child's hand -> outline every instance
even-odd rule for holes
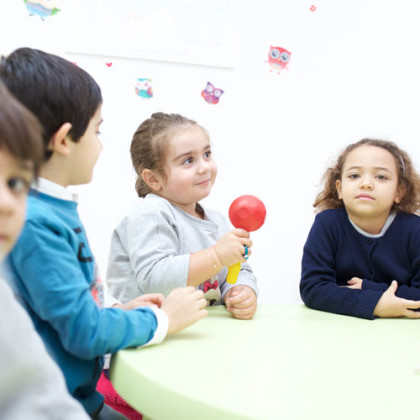
[[[344,286],[353,289],[362,289],[362,286],[363,280],[357,277],[353,277],[353,278],[347,281],[348,286]]]
[[[245,252],[244,244],[248,247],[248,255],[252,254],[251,253],[252,241],[251,241],[249,232],[243,229],[234,229],[223,236],[214,246],[215,251],[220,261],[223,266],[230,266],[239,262],[244,262],[246,261],[243,256]]]
[[[231,288],[226,294],[224,298],[224,302],[228,311],[231,312],[234,317],[240,319],[251,319],[254,315],[256,311],[257,307],[257,298],[255,293],[250,287],[242,285],[238,285]]]
[[[188,287],[173,289],[171,292],[161,305],[161,309],[168,315],[169,326],[168,327],[168,334],[175,333],[185,328],[208,315],[206,308],[207,303],[201,290],[196,290],[193,286]]]
[[[420,301],[414,301],[401,298],[395,296],[396,291],[398,287],[397,283],[394,279],[388,289],[384,292],[382,296],[378,302],[374,310],[374,315],[379,317],[386,318],[406,317],[409,318],[420,318],[420,313],[412,310],[420,308]]]
[[[125,310],[129,310],[134,309],[138,307],[145,306],[151,306],[160,308],[164,300],[164,295],[159,293],[152,294],[148,294],[140,296],[124,304],[116,304],[112,306],[115,308],[119,308]]]

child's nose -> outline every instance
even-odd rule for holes
[[[363,176],[361,180],[361,188],[370,189],[374,186],[373,185],[371,177],[367,176]]]
[[[205,161],[207,160],[201,159],[199,167],[200,172],[206,172],[208,171],[210,166],[209,167],[209,162]]]

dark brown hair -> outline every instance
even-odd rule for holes
[[[133,166],[137,174],[136,186],[136,190],[139,196],[143,197],[152,192],[143,179],[141,174],[145,168],[163,174],[165,160],[168,148],[168,138],[177,130],[194,126],[202,128],[193,120],[187,118],[179,114],[168,114],[159,112],[152,114],[152,116],[140,124],[133,136],[130,149],[131,157]]]
[[[13,96],[1,82],[0,85],[0,149],[5,149],[14,157],[19,161],[29,161],[33,163],[33,168],[34,176],[38,175],[39,169],[43,161],[42,130],[41,126],[36,117]]]
[[[102,102],[101,90],[95,80],[83,69],[63,58],[43,51],[31,48],[18,48],[7,57],[2,56],[0,60],[0,79],[14,96],[38,118],[43,130],[44,152],[45,160],[50,159],[52,152],[47,149],[52,136],[64,123],[68,122],[72,124],[69,135],[74,142],[78,142],[86,131],[90,121]]]
[[[327,169],[323,177],[323,182],[324,188],[317,196],[313,205],[316,209],[316,212],[320,212],[326,209],[340,208],[344,206],[343,200],[339,199],[336,187],[336,181],[342,179],[342,170],[347,156],[350,152],[359,147],[365,145],[373,146],[383,148],[392,154],[395,160],[398,176],[398,185],[405,189],[405,193],[399,204],[394,203],[392,210],[399,211],[404,211],[409,213],[420,214],[420,176],[416,171],[408,154],[402,150],[393,142],[384,140],[365,138],[346,147],[344,151],[339,156],[335,164]]]

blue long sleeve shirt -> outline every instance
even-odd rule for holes
[[[309,234],[303,252],[300,291],[302,299],[308,307],[320,310],[370,319],[374,318],[373,312],[379,300],[394,279],[398,282],[397,296],[405,299],[420,300],[420,216],[399,212],[382,237],[373,238],[361,234],[352,226],[345,208],[325,210],[317,215]],[[352,289],[344,287],[353,276],[363,279],[362,289]]]
[[[32,190],[28,199],[28,209],[27,220],[19,240],[9,257],[12,279],[12,284],[30,315],[49,352],[63,371],[70,393],[83,404],[88,414],[93,412],[102,404],[103,396],[96,392],[96,385],[103,366],[103,355],[114,352],[126,347],[143,345],[151,340],[157,327],[157,320],[153,311],[144,307],[129,311],[113,308],[102,308],[94,301],[91,288],[96,285],[97,278],[94,259],[88,243],[84,228],[78,215],[76,202],[61,199]]]

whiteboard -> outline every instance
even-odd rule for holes
[[[123,57],[231,68],[236,67],[238,44],[238,20],[240,12],[240,2],[236,0],[216,0],[208,1],[186,0],[127,0],[120,2],[113,0],[80,0],[68,2],[62,6],[62,13],[70,30],[65,47],[66,52]]]

